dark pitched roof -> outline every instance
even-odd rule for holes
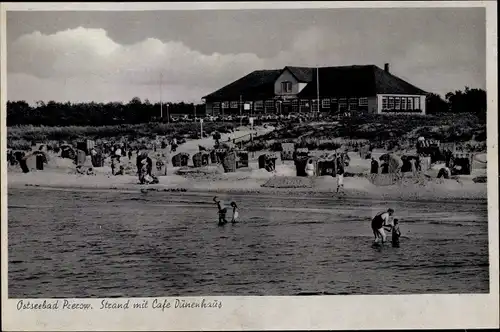
[[[390,73],[386,72],[377,66],[373,66],[374,68],[376,91],[379,94],[410,94],[423,95],[428,93],[419,88]]]
[[[258,70],[251,73],[210,94],[202,98],[209,100],[217,100],[222,101],[239,100],[240,95],[245,99],[259,99],[274,98],[274,83],[281,73],[281,69],[278,70]]]
[[[426,92],[395,76],[385,71],[374,65],[357,65],[353,66],[331,67],[319,67],[319,78],[320,96],[356,97],[371,96],[384,93],[391,94],[415,94],[417,95],[426,94]],[[314,68],[312,81],[298,95],[303,98],[313,98],[317,96],[317,90],[316,78],[317,70]]]
[[[299,82],[304,83],[308,83],[312,81],[313,77],[313,72],[314,68],[306,67],[298,67],[288,66],[284,68],[284,70],[288,69],[295,77]]]
[[[401,94],[422,95],[426,92],[374,65],[353,65],[355,66],[319,67],[320,96],[337,97],[360,97],[373,96],[377,94]],[[308,83],[306,87],[299,93],[299,98],[316,98],[316,68],[310,67],[286,67],[281,70],[257,70],[204,97],[208,101],[226,101],[239,100],[240,95],[247,100],[256,100],[273,99],[274,95],[274,83],[284,70],[288,70],[296,77],[298,81]]]

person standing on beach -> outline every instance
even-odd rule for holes
[[[216,197],[215,198],[214,196],[213,201],[217,204],[219,217],[219,221],[218,225],[221,226],[227,223],[226,217],[227,209],[224,205],[223,202]]]
[[[337,164],[337,193],[341,190],[343,191],[344,186],[343,182],[344,178],[344,174],[345,170],[344,169],[344,165],[343,158],[339,158]]]
[[[386,212],[381,212],[376,215],[372,220],[371,225],[373,233],[375,237],[375,243],[379,237],[382,241],[382,245],[386,240],[386,236],[385,232],[384,227],[385,226],[392,230],[392,220],[394,212],[393,208],[389,208]]]

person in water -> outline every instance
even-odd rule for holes
[[[226,209],[223,203],[223,202],[216,197],[213,198],[213,199],[215,203],[216,203],[218,207],[219,221],[219,225],[223,225],[227,223],[226,217],[227,211],[227,207]]]
[[[394,219],[394,225],[392,228],[392,236],[391,238],[393,247],[399,248],[400,244],[400,240],[401,233],[400,231],[398,219]]]
[[[343,161],[343,158],[341,158],[337,164],[337,193],[339,193],[339,191],[343,191],[344,187],[344,175],[345,171],[344,167],[345,165]]]
[[[375,243],[379,237],[381,239],[382,245],[386,240],[386,235],[384,230],[384,226],[389,227],[388,231],[392,229],[392,217],[394,213],[394,209],[390,208],[385,212],[381,212],[376,215],[372,220],[371,225],[375,239]]]
[[[234,223],[236,223],[236,221],[239,215],[238,210],[238,208],[235,202],[231,202],[231,204],[230,204],[233,209],[233,214],[231,222]]]

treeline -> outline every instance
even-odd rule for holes
[[[127,124],[135,124],[146,123],[154,121],[159,122],[167,122],[168,119],[167,114],[171,117],[174,115],[204,116],[205,112],[205,106],[201,104],[186,103],[182,102],[178,103],[163,103],[162,108],[159,103],[151,103],[147,100],[143,101],[136,97],[127,103],[114,102],[106,103],[69,103],[71,102],[62,103],[51,101],[47,103],[40,101],[33,107],[24,101],[7,101],[7,126],[24,125],[67,126],[97,126]]]
[[[469,87],[465,87],[465,89],[447,93],[444,100],[441,96],[432,93],[427,96],[426,101],[427,114],[446,113],[474,113],[482,118],[486,118],[487,102],[486,91],[482,89],[470,89]]]
[[[24,101],[7,101],[7,126],[21,125],[70,126],[97,126],[127,124],[136,124],[152,122],[167,122],[167,115],[176,115],[205,116],[205,106],[201,104],[175,103],[163,103],[163,113],[159,103],[151,103],[147,100],[143,101],[137,97],[126,103],[115,102],[107,103],[62,103],[51,101],[47,103],[40,101],[33,107]],[[484,119],[486,115],[486,91],[481,89],[471,89],[466,86],[463,91],[459,90],[447,93],[444,99],[436,94],[428,94],[426,105],[428,114],[445,113],[474,113]]]

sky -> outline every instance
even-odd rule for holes
[[[370,8],[344,9],[193,10],[187,11],[135,11],[7,12],[7,95],[9,100],[77,102],[127,102],[136,97],[153,101],[170,101],[201,102],[202,97],[257,69],[280,69],[286,66],[333,66],[375,64],[383,69],[384,63],[390,63],[391,72],[424,90],[442,95],[466,87],[486,89],[486,33],[484,8]]]

